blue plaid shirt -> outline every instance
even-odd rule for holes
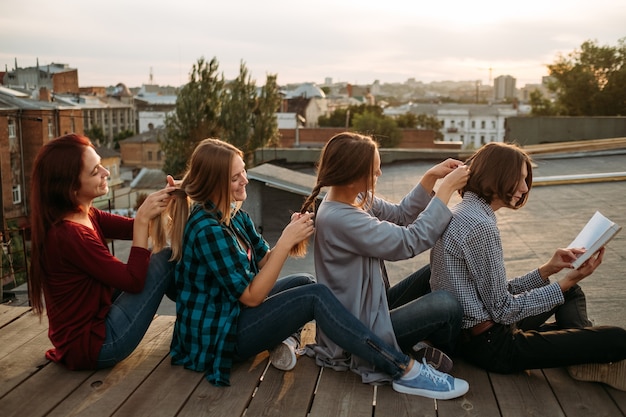
[[[206,378],[216,386],[228,386],[231,366],[236,343],[237,322],[242,306],[237,300],[258,272],[258,263],[269,251],[269,245],[256,230],[248,214],[240,210],[232,217],[230,227],[219,222],[219,213],[211,213],[196,203],[192,208],[184,233],[182,257],[176,266],[175,277],[178,292],[176,307],[177,316],[171,346],[172,363],[197,371],[206,372]],[[243,247],[237,240],[238,234],[248,247]],[[214,206],[208,204],[209,211]]]
[[[557,282],[544,281],[536,269],[522,276],[507,280],[501,241],[494,211],[485,201],[472,192],[466,192],[461,203],[452,208],[453,217],[448,227],[431,251],[431,278],[430,282],[432,290],[445,290],[451,292],[459,301],[463,309],[462,328],[469,328],[483,321],[490,320],[503,324],[513,324],[524,318],[547,311],[564,302],[564,296]]]

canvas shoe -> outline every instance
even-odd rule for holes
[[[444,373],[450,373],[453,367],[453,361],[449,356],[442,351],[424,342],[418,342],[412,349],[411,356],[421,364],[425,358],[427,363],[437,370]]]
[[[583,381],[598,382],[604,383],[614,388],[622,391],[626,391],[626,360],[622,360],[622,361],[610,363],[594,363],[568,366],[567,369],[571,377],[577,380]]]
[[[443,400],[456,398],[463,395],[468,392],[469,388],[468,382],[462,379],[456,378],[436,370],[429,365],[424,361],[420,364],[416,362],[413,366],[420,366],[419,374],[414,378],[406,380],[401,378],[393,381],[392,386],[395,391],[407,394],[424,396],[424,397]]]
[[[299,343],[294,336],[290,336],[280,344],[270,351],[270,361],[273,366],[279,370],[288,371],[293,369],[297,362],[296,350],[297,350]]]

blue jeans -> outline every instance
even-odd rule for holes
[[[113,302],[105,320],[106,330],[105,340],[98,357],[97,369],[111,367],[129,356],[138,345],[148,329],[161,302],[163,295],[167,293],[168,297],[175,299],[174,274],[174,268],[175,262],[170,262],[171,249],[167,248],[151,256],[143,291],[136,294],[121,292]]]
[[[334,342],[345,350],[371,363],[395,379],[403,374],[410,361],[408,356],[396,350],[371,332],[363,323],[346,310],[327,287],[321,284],[314,283],[313,277],[307,274],[289,276],[277,281],[276,285],[266,300],[258,306],[242,309],[238,320],[236,354],[235,360],[242,360],[274,347],[310,321],[315,320],[318,327]]]
[[[430,275],[430,266],[426,265],[389,289],[387,295],[391,319],[397,341],[403,351],[410,351],[411,347],[420,341],[427,340],[444,351],[452,352],[461,330],[462,308],[454,296],[445,291],[439,291],[431,292],[429,283]]]

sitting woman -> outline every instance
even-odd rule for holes
[[[610,326],[592,326],[587,317],[585,297],[578,283],[593,273],[603,260],[604,248],[577,269],[573,269],[571,264],[584,250],[580,248],[557,249],[549,261],[527,274],[508,280],[506,274],[502,246],[494,212],[502,208],[519,209],[525,205],[532,185],[532,166],[529,156],[521,149],[511,144],[489,143],[481,148],[466,162],[471,168],[470,179],[461,192],[463,199],[453,210],[453,218],[444,234],[431,251],[432,274],[431,285],[433,289],[446,290],[455,295],[463,307],[463,334],[458,345],[458,352],[469,361],[489,371],[507,373],[530,369],[569,366],[570,374],[576,379],[601,381],[626,391],[626,329]],[[551,282],[550,277],[564,269],[570,269],[561,279]],[[544,323],[553,314],[556,319],[556,323]]]
[[[248,181],[242,152],[230,144],[217,139],[205,139],[197,145],[190,159],[189,167],[169,208],[170,219],[169,232],[174,259],[178,261],[175,271],[175,278],[179,294],[176,305],[177,315],[171,347],[172,364],[205,373],[208,380],[218,386],[228,385],[232,362],[247,359],[265,350],[272,349],[312,320],[336,343],[353,354],[373,364],[393,379],[393,388],[401,392],[442,399],[458,397],[468,391],[468,383],[439,372],[426,365],[416,362],[376,336],[340,304],[327,287],[315,283],[309,274],[295,275],[276,281],[293,246],[312,235],[315,230],[311,213],[294,214],[272,250],[258,232],[248,214],[239,208],[247,197],[246,188]]]
[[[110,172],[101,165],[101,159],[87,137],[71,134],[50,141],[43,146],[35,159],[31,185],[31,224],[32,228],[31,267],[28,283],[30,302],[40,316],[44,309],[44,297],[49,323],[49,337],[54,347],[45,354],[48,359],[61,363],[71,369],[96,369],[110,367],[127,357],[138,345],[148,328],[166,290],[173,290],[173,265],[167,262],[171,252],[168,250],[152,255],[148,247],[149,222],[160,215],[166,207],[174,187],[168,187],[149,195],[139,208],[134,219],[111,214],[93,207],[93,200],[107,194]],[[106,239],[120,239],[133,240],[127,264],[114,257],[109,250]],[[169,293],[171,299],[175,293]]]
[[[371,137],[351,132],[343,132],[332,137],[323,148],[319,163],[315,187],[303,204],[302,211],[311,210],[322,188],[328,187],[327,193],[316,212],[316,230],[314,242],[315,269],[318,282],[327,286],[346,308],[381,338],[419,359],[425,359],[439,370],[450,373],[452,361],[446,354],[430,345],[451,351],[460,332],[461,310],[458,302],[447,291],[431,292],[428,283],[431,269],[427,266],[419,269],[394,286],[390,286],[384,262],[410,259],[431,248],[448,224],[452,216],[447,204],[452,194],[465,185],[469,172],[460,160],[449,159],[430,168],[399,203],[393,203],[375,195],[375,187],[378,177],[382,175],[381,160],[377,144]],[[322,331],[317,334],[316,360],[320,363],[353,370],[361,375],[364,382],[383,381],[386,377],[358,358],[349,355]],[[441,183],[435,192],[435,183],[441,179]]]

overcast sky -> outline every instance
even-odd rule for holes
[[[517,78],[517,87],[540,82],[541,77],[548,74],[546,65],[554,62],[560,53],[566,55],[575,50],[586,40],[596,40],[601,45],[616,46],[620,38],[626,37],[626,7],[623,0],[529,0],[522,2],[482,0],[435,0],[429,5],[424,1],[396,0],[328,0],[306,1],[270,0],[106,0],[64,0],[57,2],[45,0],[17,0],[4,5],[0,14],[0,70],[11,69],[17,64],[21,68],[53,63],[64,63],[78,70],[80,86],[108,86],[122,82],[131,88],[150,82],[151,71],[154,84],[177,86],[186,83],[192,65],[201,57],[218,59],[220,72],[229,80],[237,75],[242,60],[258,85],[264,85],[266,74],[277,74],[279,84],[310,82],[322,84],[327,76],[335,81],[359,84],[403,82],[410,78],[425,82],[449,80],[480,80],[487,85],[490,76],[511,75]]]

